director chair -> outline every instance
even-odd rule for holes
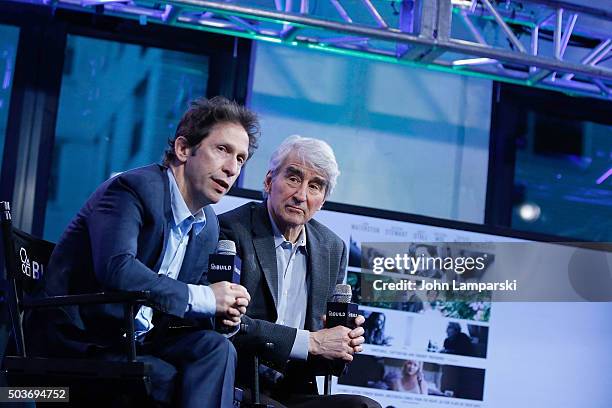
[[[2,369],[9,385],[22,387],[41,386],[69,387],[69,397],[71,405],[111,404],[107,406],[130,405],[136,406],[150,405],[152,400],[148,397],[151,389],[150,377],[151,367],[148,363],[136,361],[136,349],[134,335],[134,316],[138,306],[147,302],[149,292],[114,292],[45,297],[41,297],[44,283],[43,277],[55,244],[32,236],[12,226],[9,202],[1,201],[0,205],[2,236],[8,287],[7,293],[14,344],[14,351],[4,357]],[[23,315],[25,311],[76,305],[92,305],[95,304],[120,304],[124,305],[125,339],[125,361],[111,361],[75,358],[47,358],[30,356],[26,349],[23,325]],[[30,336],[36,333],[25,333]]]

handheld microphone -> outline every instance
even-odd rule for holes
[[[352,290],[350,285],[344,284],[337,284],[331,298],[327,303],[326,320],[326,328],[332,328],[338,326],[343,326],[352,329],[356,328],[355,319],[358,315],[358,304],[351,303],[352,295]],[[340,376],[346,371],[347,365],[343,360],[335,360],[328,363],[328,371],[325,377],[324,387],[326,396],[331,392],[331,375]]]
[[[207,278],[210,283],[215,283],[225,281],[233,283],[240,283],[241,267],[241,260],[236,253],[236,246],[234,242],[230,240],[219,240],[215,254],[210,254],[208,264],[208,274]],[[225,335],[230,335],[237,330],[220,322],[220,320],[215,319],[215,329],[219,332]]]
[[[351,303],[352,293],[351,286],[346,284],[337,284],[330,301],[327,302],[326,327],[330,328],[338,326],[343,326],[352,329],[356,328],[355,319],[358,315],[358,305],[354,303]]]
[[[209,255],[208,270],[208,281],[212,283],[227,281],[233,283],[240,283],[241,265],[241,260],[236,253],[236,246],[234,242],[230,240],[220,240],[218,243],[216,253]]]

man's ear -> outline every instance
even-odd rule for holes
[[[270,194],[271,190],[272,178],[272,173],[270,169],[266,174],[265,178],[264,179],[264,191],[269,194]]]
[[[184,163],[187,161],[187,157],[191,155],[191,148],[188,143],[187,139],[182,136],[176,138],[174,145],[174,152],[176,157],[179,162]]]

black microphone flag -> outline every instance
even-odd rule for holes
[[[337,284],[331,299],[331,301],[327,302],[326,327],[330,328],[338,326],[343,326],[352,329],[356,328],[355,319],[358,315],[358,305],[354,303],[351,303],[352,294],[350,285],[342,284]]]
[[[218,244],[216,254],[209,254],[208,271],[208,281],[212,283],[227,281],[233,283],[240,283],[241,265],[241,259],[236,254],[236,247],[234,242],[229,240],[220,240]]]

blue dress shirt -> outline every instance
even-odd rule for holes
[[[308,297],[308,288],[306,230],[304,226],[295,244],[287,241],[276,225],[272,217],[270,216],[274,236],[278,276],[278,299],[277,311],[278,317],[276,323],[298,329],[289,357],[295,359],[306,360],[308,356],[309,330],[304,330]]]

